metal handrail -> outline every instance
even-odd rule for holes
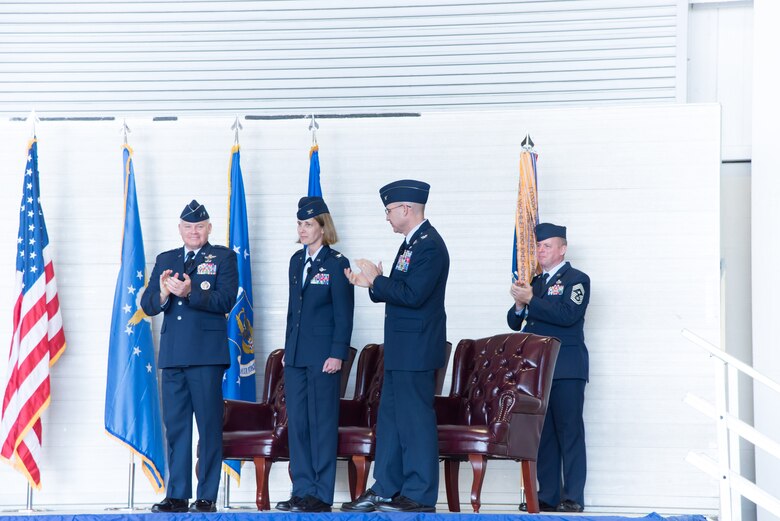
[[[730,389],[737,387],[738,370],[780,394],[780,384],[743,362],[724,352],[720,349],[687,329],[682,329],[682,336],[706,350],[711,356],[719,359],[727,370],[718,377],[720,392],[715,406],[689,392],[684,401],[689,405],[715,420],[718,428],[718,442],[721,454],[719,463],[702,454],[689,453],[685,460],[718,480],[720,484],[721,519],[725,521],[740,520],[741,514],[738,497],[732,498],[732,494],[736,494],[749,500],[776,516],[780,516],[780,500],[745,478],[739,473],[739,438],[745,439],[775,457],[780,458],[780,444],[769,438],[728,411],[730,406],[736,410],[738,402],[736,394],[730,393]],[[732,437],[731,433],[735,434],[740,438]]]
[[[728,354],[699,336],[686,329],[682,329],[682,335],[692,342],[707,350],[711,355],[734,367],[773,390],[780,393],[780,384],[755,369],[751,366]]]

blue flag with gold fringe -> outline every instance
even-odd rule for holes
[[[141,295],[146,285],[144,248],[138,208],[131,148],[124,144],[123,149],[125,207],[121,265],[116,283],[108,353],[108,363],[105,408],[105,428],[108,433],[126,446],[142,460],[142,468],[156,493],[164,492],[165,457],[154,347],[152,339],[150,318],[144,313],[140,306]]]
[[[239,282],[239,289],[236,302],[230,313],[228,321],[228,336],[231,361],[231,365],[224,373],[222,389],[224,398],[254,402],[256,398],[254,341],[253,330],[253,309],[251,263],[245,193],[240,164],[240,147],[237,143],[232,150],[229,174],[228,245],[237,253]],[[229,460],[224,462],[224,469],[240,483],[240,461]]]
[[[309,170],[308,191],[307,195],[311,197],[316,196],[322,197],[322,193],[320,181],[320,167],[318,153],[318,145],[314,144],[310,150],[310,165]]]

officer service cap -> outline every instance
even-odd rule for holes
[[[397,202],[410,202],[424,204],[427,202],[430,189],[430,185],[424,182],[415,180],[398,180],[382,187],[379,192],[383,203],[386,207],[389,204]]]
[[[540,223],[535,228],[536,241],[539,242],[554,237],[566,239],[566,227],[557,225],[550,223]]]
[[[324,213],[329,213],[329,210],[322,197],[316,196],[307,196],[300,199],[298,203],[297,219],[304,220],[311,218]]]
[[[193,199],[183,210],[180,216],[181,220],[194,223],[203,221],[209,219],[209,215],[204,205],[199,203]]]

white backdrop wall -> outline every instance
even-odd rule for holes
[[[434,186],[426,213],[448,243],[452,260],[447,296],[448,337],[452,342],[507,331],[509,270],[519,143],[529,131],[539,147],[540,218],[569,226],[569,261],[591,275],[593,291],[586,322],[586,338],[591,354],[591,381],[585,394],[589,476],[585,495],[588,508],[623,511],[710,512],[717,507],[717,485],[683,460],[689,450],[714,451],[714,426],[681,403],[687,390],[711,398],[713,373],[703,354],[683,340],[678,331],[686,326],[717,342],[719,334],[719,108],[712,104],[588,109],[431,113],[418,117],[323,120],[319,136],[323,191],[343,240],[336,246],[351,259],[363,256],[388,262],[400,240],[385,223],[377,188],[394,179],[409,177],[427,180]],[[44,418],[43,490],[35,496],[39,505],[118,505],[126,502],[127,451],[103,434],[106,353],[114,287],[119,261],[123,197],[119,122],[63,122],[40,123],[38,130],[43,205],[53,249],[68,348],[53,370],[53,401]],[[257,359],[282,345],[286,302],[286,266],[295,246],[295,204],[307,186],[309,134],[303,120],[245,121],[241,139],[253,263]],[[207,205],[214,224],[213,243],[225,242],[227,171],[233,136],[228,117],[157,122],[146,119],[129,119],[149,272],[156,253],[180,244],[176,226],[181,207],[194,197]],[[0,232],[0,338],[10,339],[16,235],[28,129],[26,122],[0,122],[0,215],[5,223]],[[505,508],[519,501],[519,465],[509,462],[491,462],[483,493],[486,508]],[[382,341],[383,309],[358,290],[353,346]],[[24,503],[25,481],[8,466],[0,467],[0,506]],[[271,500],[286,498],[290,487],[285,464],[272,469]],[[255,472],[246,464],[241,487],[233,490],[233,501],[253,502]],[[142,477],[137,478],[137,502],[149,503],[157,499]],[[339,468],[336,501],[346,499],[346,472]],[[471,471],[462,468],[461,500],[467,502]]]

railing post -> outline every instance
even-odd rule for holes
[[[729,415],[738,419],[740,418],[739,395],[739,373],[738,369],[730,364],[724,364],[727,372],[727,410]],[[728,434],[729,440],[729,467],[732,472],[741,476],[741,437],[737,434],[729,430]],[[730,499],[731,503],[732,521],[742,521],[742,503],[741,494],[729,484],[731,496]]]
[[[727,364],[719,359],[716,374],[716,408],[718,416],[716,423],[718,450],[720,514],[719,521],[732,521],[732,508],[729,459],[729,434],[726,420],[728,399],[728,392],[726,376]]]

